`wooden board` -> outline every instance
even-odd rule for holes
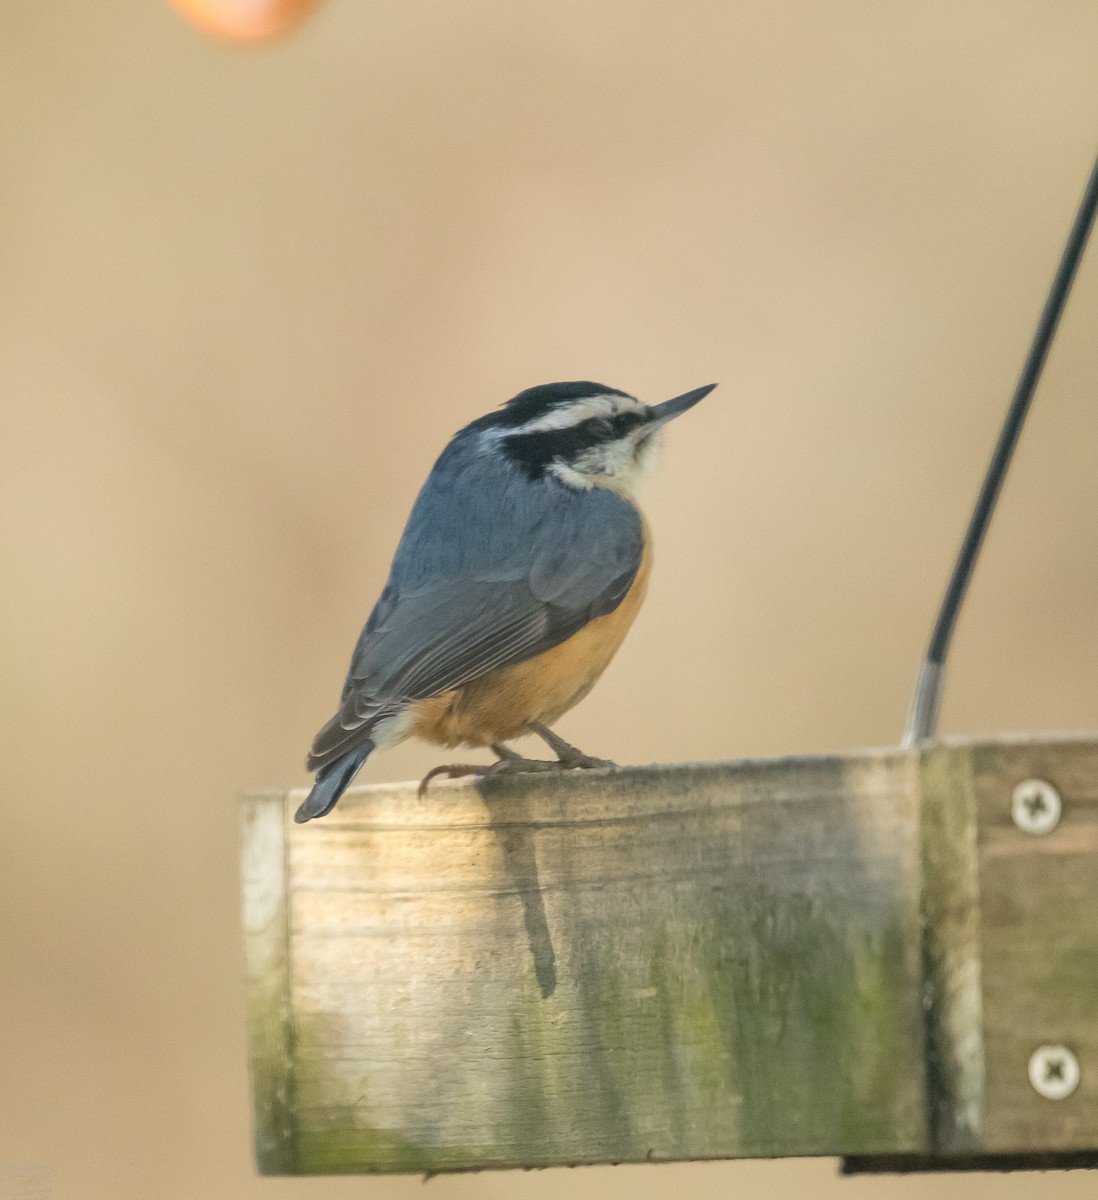
[[[978,856],[984,1040],[986,1071],[982,1148],[992,1152],[1098,1150],[1098,744],[1080,741],[1055,744],[1008,744],[974,747],[971,755],[974,796],[978,815]],[[1011,817],[1011,797],[1015,784],[1035,777],[1055,786],[1063,802],[1063,817],[1050,833],[1035,836],[1018,830]],[[1067,1099],[1051,1101],[1035,1093],[1026,1068],[1034,1049],[1049,1044],[1067,1046],[1080,1064],[1079,1088]]]
[[[253,1129],[256,1161],[264,1172],[272,1174],[292,1173],[295,1160],[295,1121],[293,1109],[292,1002],[290,987],[290,954],[285,793],[263,792],[244,797],[242,808],[242,850],[243,922],[245,938],[245,975],[251,1071],[254,1098]]]
[[[1098,1137],[1098,741],[1063,740],[929,746],[922,751],[621,770],[495,781],[480,793],[472,783],[440,784],[422,801],[411,784],[352,789],[331,817],[297,827],[290,818],[301,792],[256,795],[245,800],[245,920],[258,1165],[267,1174],[426,1172],[494,1167],[772,1155],[849,1155],[868,1161],[1095,1149]],[[1038,1097],[1025,1074],[1029,1053],[1046,1041],[1069,1043],[1082,1062],[1081,1087],[1063,1102]],[[1064,821],[1044,838],[1019,832],[1009,813],[1013,784],[1031,776],[1050,779],[1064,794]]]
[[[497,1166],[920,1148],[924,1143],[915,812],[912,763],[899,753],[859,757],[644,769],[497,783],[482,798],[472,785],[442,785],[421,801],[411,786],[354,789],[331,817],[299,828],[287,819],[301,796],[256,798],[251,804],[277,811],[287,843],[288,950],[292,1045],[292,1146],[259,1147],[260,1168],[269,1172],[422,1171]],[[281,1036],[270,1002],[253,1008],[252,1041],[262,1065]],[[257,1073],[257,1090],[271,1086],[265,1067]]]

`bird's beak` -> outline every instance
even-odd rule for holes
[[[653,406],[649,409],[651,424],[656,425],[662,425],[690,409],[711,392],[718,384],[711,384],[693,390]]]

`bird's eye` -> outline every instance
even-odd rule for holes
[[[594,436],[600,440],[607,440],[612,439],[615,435],[615,429],[613,424],[610,420],[603,418],[592,418],[587,423],[589,430]]]

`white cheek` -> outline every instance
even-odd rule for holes
[[[636,458],[633,445],[628,441],[618,441],[606,447],[604,463],[604,473],[615,478],[623,478],[631,474],[635,467]]]
[[[663,442],[662,431],[650,434],[637,449],[635,456],[635,472],[639,479],[645,476],[658,460],[661,454]]]
[[[624,492],[632,492],[640,483],[645,471],[646,457],[643,453],[638,456],[636,443],[630,441],[623,441],[604,448],[598,464],[592,463],[592,474],[596,477],[596,481]]]
[[[586,489],[595,486],[607,487],[629,494],[639,485],[652,462],[660,439],[658,434],[648,436],[642,447],[633,441],[621,441],[590,450],[579,458],[574,466],[557,461],[549,468],[559,479],[572,487]]]

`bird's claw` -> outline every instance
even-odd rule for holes
[[[427,794],[431,781],[438,777],[443,776],[452,779],[475,775],[483,775],[492,768],[487,768],[482,764],[445,764],[434,768],[427,772],[420,782],[416,793],[420,799],[424,798]]]
[[[561,768],[566,769],[579,769],[584,770],[604,768],[616,768],[617,764],[612,761],[588,755],[578,751],[576,753],[563,755],[558,761]]]
[[[617,767],[614,762],[576,752],[556,760],[529,759],[507,749],[495,763],[489,765],[477,764],[448,764],[435,767],[424,776],[418,787],[418,796],[422,798],[426,796],[432,780],[441,776],[451,779],[478,775],[483,783],[502,776],[532,774],[560,773],[571,770],[585,770]]]

